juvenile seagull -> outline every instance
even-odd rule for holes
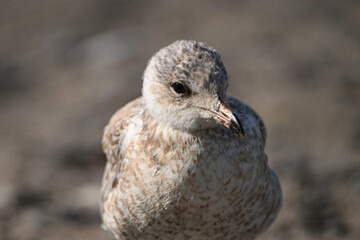
[[[105,129],[102,143],[107,159],[101,190],[101,212],[104,228],[111,232],[117,239],[127,240],[154,239],[192,239],[196,240],[235,239],[253,239],[273,222],[279,211],[282,199],[280,186],[276,174],[269,168],[264,150],[266,133],[263,121],[251,108],[235,98],[227,95],[228,77],[220,56],[213,48],[201,42],[180,40],[175,42],[159,51],[151,58],[143,75],[143,83],[142,96],[129,103],[114,114]]]

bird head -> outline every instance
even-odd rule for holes
[[[149,61],[143,76],[143,87],[142,91],[147,110],[156,119],[161,122],[177,129],[188,131],[215,127],[219,124],[223,125],[238,135],[244,136],[243,128],[239,119],[229,106],[227,99],[226,91],[228,84],[228,79],[226,70],[222,62],[221,57],[214,49],[204,43],[193,41],[180,40],[173,43],[157,52]]]

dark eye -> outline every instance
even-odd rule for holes
[[[175,81],[172,85],[172,87],[175,91],[177,93],[181,94],[186,92],[186,88],[185,87],[182,83],[176,82]]]

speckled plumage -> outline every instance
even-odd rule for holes
[[[233,97],[226,95],[228,81],[226,71],[219,54],[206,44],[193,41],[177,41],[157,52],[150,60],[144,74],[143,96],[129,103],[114,114],[104,131],[103,146],[107,159],[101,190],[101,211],[104,227],[118,239],[240,239],[245,240],[254,238],[274,221],[281,206],[281,190],[276,174],[269,168],[264,150],[266,137],[266,131],[262,120],[251,108]],[[228,129],[232,127],[230,120],[236,118],[244,132],[244,137],[238,136]],[[178,94],[173,87],[173,82],[181,82],[186,88],[186,93]]]

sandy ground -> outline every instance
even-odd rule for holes
[[[99,226],[98,199],[101,177],[105,161],[100,143],[103,128],[114,111],[141,93],[142,73],[149,58],[160,48],[178,39],[192,39],[206,42],[217,49],[221,54],[230,76],[230,92],[255,108],[264,119],[268,130],[267,151],[270,163],[281,178],[284,195],[284,205],[279,217],[269,230],[259,238],[263,240],[328,239],[360,239],[360,0],[295,0],[189,1],[49,0],[1,0],[0,8],[0,240],[111,239]]]

